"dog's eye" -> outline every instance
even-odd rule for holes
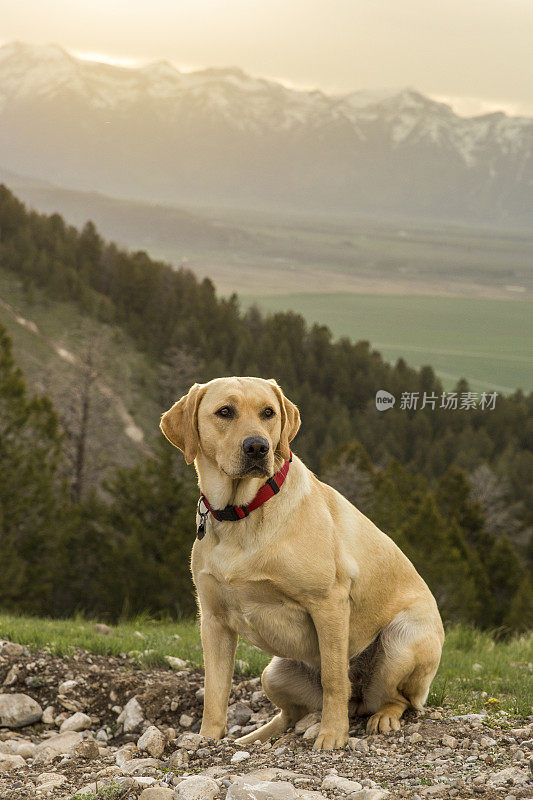
[[[234,416],[233,410],[232,408],[228,406],[224,406],[216,411],[215,414],[220,417],[226,418],[230,418]]]
[[[274,408],[268,407],[263,410],[262,415],[263,416],[267,418],[273,417],[275,414]]]

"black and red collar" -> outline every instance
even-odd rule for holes
[[[292,451],[289,460],[285,461],[279,471],[266,481],[249,504],[242,506],[227,505],[224,509],[213,509],[203,492],[198,502],[198,513],[200,517],[200,523],[197,530],[197,538],[202,539],[205,534],[205,521],[210,512],[215,519],[222,521],[238,521],[247,517],[251,511],[255,510],[280,491],[281,487],[287,476],[292,458]],[[203,503],[205,511],[200,510]]]

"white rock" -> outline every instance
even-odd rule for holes
[[[81,731],[86,730],[91,727],[91,717],[81,712],[75,712],[74,714],[63,721],[60,727],[60,732],[62,733],[68,731]]]
[[[449,785],[442,783],[438,784],[435,784],[423,790],[422,792],[425,797],[430,797],[442,795],[447,793],[450,789]]]
[[[172,800],[174,797],[174,791],[168,787],[158,786],[154,786],[143,790],[138,800]]]
[[[27,726],[39,721],[42,716],[42,708],[37,702],[27,695],[23,694],[9,694],[0,694],[0,725],[10,728],[17,728]]]
[[[389,797],[390,797],[390,793],[386,790],[378,788],[364,788],[359,791],[352,793],[348,795],[349,800],[384,800]]]
[[[40,788],[45,789],[43,788],[49,789],[54,788],[61,785],[66,782],[67,778],[63,775],[56,773],[45,772],[37,776],[36,783]]]
[[[7,739],[0,742],[0,753],[19,755],[26,759],[32,756],[35,750],[35,745],[31,742],[25,739]]]
[[[486,736],[482,736],[479,741],[480,746],[483,748],[489,748],[497,745],[497,741],[491,737]]]
[[[177,670],[185,669],[188,665],[187,661],[177,657],[171,656],[165,656],[165,659],[171,668]]]
[[[443,746],[451,748],[452,750],[456,748],[457,742],[456,738],[447,734],[444,734],[441,740]]]
[[[487,712],[483,712],[481,713],[471,713],[458,715],[448,718],[452,721],[463,722],[480,722],[484,721],[487,717]]]
[[[246,760],[250,757],[250,753],[246,751],[236,751],[231,758],[231,763],[238,763]]]
[[[4,686],[8,687],[12,686],[17,682],[19,674],[19,669],[18,665],[13,665],[10,670],[9,670],[3,683]]]
[[[107,625],[102,623],[98,623],[94,625],[94,631],[99,634],[104,635],[109,635],[112,631],[112,629]]]
[[[204,737],[197,733],[186,732],[180,735],[176,740],[176,746],[179,748],[184,748],[189,751],[196,751],[201,746],[207,744],[207,741]]]
[[[295,787],[286,780],[273,780],[279,777],[297,778],[295,773],[281,768],[262,768],[236,778],[228,790],[226,800],[327,800],[321,792]]]
[[[203,775],[198,775],[186,778],[177,785],[174,792],[174,797],[178,800],[211,800],[217,796],[219,792],[219,786],[213,779]]]
[[[117,722],[122,724],[123,726],[124,733],[129,733],[137,729],[141,725],[144,720],[144,717],[142,709],[137,699],[133,696],[128,702],[118,717]]]
[[[104,783],[100,778],[97,782],[93,782],[85,785],[78,789],[75,796],[79,796],[83,797],[88,794],[94,796],[96,792],[102,790],[103,786],[108,785],[108,780]]]
[[[70,730],[69,732],[61,733],[49,739],[47,739],[38,744],[35,751],[35,759],[36,763],[47,763],[57,756],[67,753],[83,740],[81,734]]]
[[[194,722],[194,718],[184,713],[180,716],[179,723],[179,725],[184,728],[190,728]]]
[[[132,759],[135,752],[135,748],[133,744],[128,744],[118,749],[115,753],[115,761],[118,766],[122,767],[124,763]]]
[[[514,767],[508,767],[492,775],[487,782],[488,787],[502,787],[508,785],[507,784],[520,786],[525,784],[528,780],[527,775],[518,768]]]
[[[363,788],[361,784],[357,782],[334,774],[326,775],[320,787],[324,790],[334,790],[342,792],[346,794],[350,794],[354,792],[359,791]]]
[[[99,758],[101,752],[96,741],[91,738],[87,738],[73,748],[73,752],[75,755],[88,760]],[[106,748],[102,748],[105,755],[106,753]]]
[[[139,750],[147,752],[155,758],[159,758],[164,751],[166,743],[166,739],[162,732],[155,726],[150,726],[138,740],[137,745]]]
[[[59,685],[58,690],[58,694],[64,694],[75,689],[77,686],[77,681],[72,679],[63,682]]]
[[[189,755],[188,751],[184,748],[180,748],[172,753],[168,761],[169,768],[180,767],[188,763],[189,759]]]
[[[303,739],[307,739],[316,738],[319,732],[320,728],[320,722],[317,722],[306,729],[305,733],[303,735]]]
[[[17,658],[23,656],[25,652],[25,647],[19,644],[19,643],[7,641],[0,642],[0,653],[4,656]]]
[[[353,751],[364,753],[369,753],[369,746],[366,739],[359,738],[353,737],[348,738],[348,748]]]
[[[133,778],[135,784],[141,787],[149,787],[156,783],[156,779],[154,777],[146,776],[138,776]]]
[[[227,791],[226,800],[297,800],[298,796],[297,791],[293,785],[286,781],[260,781],[245,776],[231,784]]]
[[[251,772],[241,775],[234,776],[234,780],[238,782],[254,783],[269,782],[279,778],[294,778],[296,773],[277,767],[265,767],[256,769]]]
[[[0,774],[3,772],[9,772],[15,769],[25,766],[25,762],[24,758],[19,755],[4,753],[0,753]]]
[[[35,754],[36,748],[36,744],[30,741],[24,740],[22,741],[14,742],[13,751],[14,754],[19,755],[25,759],[32,758]]]
[[[520,741],[524,739],[528,739],[533,733],[533,723],[519,728],[511,729],[508,734]]]
[[[321,716],[319,712],[313,712],[308,714],[301,719],[296,723],[294,727],[295,733],[299,734],[303,734],[308,728],[315,724],[320,722]]]
[[[48,706],[44,709],[41,721],[45,724],[49,725],[54,724],[57,711],[54,706]]]
[[[133,758],[124,762],[121,766],[122,771],[130,775],[134,775],[141,774],[151,767],[157,769],[161,767],[163,762],[154,758]]]

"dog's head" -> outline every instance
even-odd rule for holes
[[[297,407],[285,397],[275,380],[246,377],[217,378],[205,384],[194,384],[186,395],[173,405],[162,417],[160,427],[167,439],[184,453],[187,464],[192,463],[200,452],[217,465],[219,469],[232,478],[271,476],[279,469],[282,461],[290,457],[289,444],[296,435],[300,425],[300,417]]]

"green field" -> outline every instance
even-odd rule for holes
[[[442,379],[446,388],[451,388],[459,377],[466,377],[474,390],[495,390],[506,393],[518,388],[528,391],[533,390],[533,306],[528,300],[502,300],[482,298],[387,295],[346,294],[300,294],[265,296],[246,296],[241,298],[243,308],[255,302],[263,310],[268,312],[291,309],[300,313],[311,323],[316,321],[328,325],[335,337],[348,336],[354,340],[367,340],[390,362],[402,357],[412,366],[431,365]]]
[[[494,711],[501,710],[525,716],[533,712],[533,633],[496,642],[489,633],[479,631],[463,625],[448,627],[440,668],[431,688],[428,704],[448,707],[451,711],[472,711],[486,707]],[[176,656],[187,660],[191,666],[202,666],[202,654],[198,622],[193,621],[179,622],[158,622],[142,618],[113,626],[109,635],[95,633],[93,622],[81,618],[66,620],[51,620],[0,614],[0,639],[6,638],[34,648],[44,648],[54,656],[67,657],[78,647],[100,655],[117,655],[123,652],[135,658],[144,666],[166,665],[165,656]],[[237,651],[237,672],[250,675],[258,675],[271,658],[267,654],[241,641]]]

